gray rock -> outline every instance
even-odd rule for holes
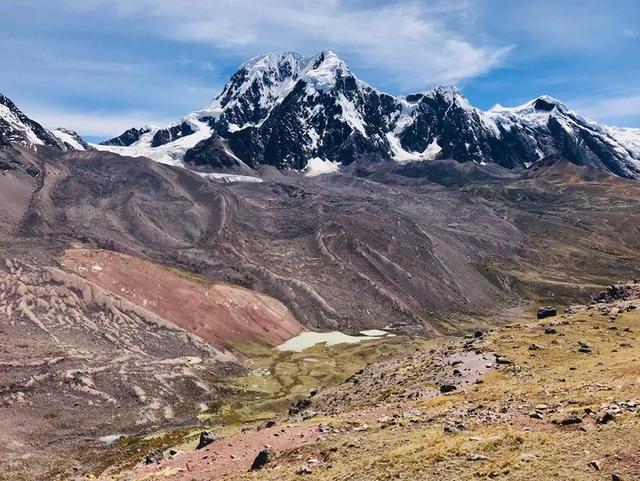
[[[440,392],[444,394],[447,393],[453,392],[453,391],[457,390],[457,386],[448,384],[444,384],[440,386]]]
[[[251,466],[250,470],[253,471],[261,469],[270,462],[271,462],[274,456],[274,452],[269,448],[265,447],[258,453]]]
[[[537,314],[537,318],[540,319],[556,316],[557,314],[557,309],[549,306],[548,306],[547,307],[539,308]]]
[[[602,469],[602,462],[598,460],[593,460],[589,462],[589,466],[593,468],[593,469],[597,471],[601,471]]]
[[[607,423],[615,421],[615,416],[609,412],[608,411],[604,411],[604,412],[599,413],[597,418],[596,421],[598,424],[607,424]]]
[[[202,449],[215,441],[215,437],[210,433],[206,431],[202,431],[200,435],[199,442],[196,448],[196,450],[198,450]]]
[[[155,450],[150,452],[145,456],[144,462],[148,465],[151,464],[157,464],[163,459],[164,455],[162,451],[160,450]]]

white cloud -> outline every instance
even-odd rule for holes
[[[155,125],[164,126],[176,121],[176,118],[160,119],[156,113],[131,111],[122,113],[75,111],[63,109],[57,109],[48,105],[28,105],[20,106],[26,115],[40,123],[47,128],[52,129],[62,127],[74,130],[82,136],[101,137],[109,138],[118,135],[129,128],[147,125]]]
[[[579,99],[571,103],[571,107],[586,117],[605,122],[620,124],[626,123],[625,120],[640,120],[640,93],[637,94],[624,95],[605,98],[601,98],[596,100],[590,99]]]
[[[459,26],[466,13],[466,1],[453,5],[439,1],[424,2],[404,1],[387,4],[333,0],[265,0],[258,2],[251,0],[191,0],[187,9],[183,3],[170,0],[95,0],[92,5],[96,8],[108,8],[110,12],[125,18],[135,18],[139,26],[146,25],[157,34],[181,41],[202,43],[240,55],[251,56],[271,50],[298,50],[310,54],[328,47],[347,57],[356,69],[371,70],[388,79],[388,84],[407,89],[423,89],[441,83],[451,83],[480,75],[500,64],[511,49],[509,45],[494,45],[479,38],[468,38]]]

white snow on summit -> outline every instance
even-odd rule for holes
[[[155,147],[151,146],[152,140],[155,134],[159,129],[155,128],[141,136],[139,140],[129,146],[118,146],[95,144],[90,144],[98,150],[112,152],[123,156],[138,157],[146,157],[158,162],[170,165],[183,166],[182,160],[186,152],[202,140],[206,140],[212,135],[212,131],[209,125],[199,119],[197,113],[195,112],[187,115],[183,120],[189,124],[196,132],[179,138],[166,144]]]
[[[327,50],[321,53],[317,56],[312,58],[304,70],[302,78],[307,84],[307,92],[310,96],[317,91],[322,92],[331,90],[334,87],[337,76],[346,73],[351,73],[344,61],[337,56],[334,52]]]
[[[68,129],[59,128],[52,131],[53,135],[65,144],[72,148],[73,150],[77,150],[82,151],[86,150],[84,145],[78,141],[76,137],[73,132],[66,130]]]
[[[13,129],[18,133],[22,135],[26,142],[26,147],[32,148],[37,145],[44,145],[44,141],[38,137],[38,136],[30,126],[22,122],[22,120],[17,116],[15,112],[5,105],[0,102],[0,118],[6,122]]]
[[[242,107],[243,96],[252,88],[257,88],[259,96],[258,106],[269,111],[289,94],[299,79],[301,73],[311,60],[295,52],[277,53],[272,52],[252,59],[242,64],[238,72],[243,72],[242,83],[238,84],[232,80],[227,83],[220,94],[213,99],[207,108],[199,111],[199,115],[207,115],[217,119],[226,111],[238,106]],[[236,126],[230,126],[230,130],[243,128],[248,125]]]
[[[610,170],[633,177],[640,176],[640,130],[609,127],[583,118],[552,97],[542,96],[516,107],[504,107],[498,104],[486,112],[474,107],[455,86],[442,86],[408,97],[383,94],[356,78],[344,61],[331,51],[327,50],[309,58],[294,52],[270,53],[256,57],[244,63],[207,107],[189,114],[169,132],[158,137],[170,138],[186,130],[180,124],[186,122],[194,132],[160,146],[152,147],[152,140],[160,129],[154,128],[128,147],[94,146],[98,149],[131,156],[144,156],[160,162],[182,166],[184,155],[197,144],[213,135],[218,135],[226,152],[239,161],[252,165],[261,163],[260,153],[282,142],[276,150],[281,158],[267,161],[288,168],[307,164],[305,172],[308,176],[337,171],[339,159],[349,148],[355,157],[367,149],[390,157],[399,162],[428,161],[443,155],[457,155],[462,161],[511,163],[528,166],[549,155],[572,155],[566,142],[576,150],[576,162],[605,162]],[[292,101],[277,110],[288,97]],[[275,119],[263,130],[267,119]],[[285,143],[293,142],[291,150]]]
[[[335,173],[339,171],[340,165],[338,162],[332,162],[328,160],[319,158],[314,158],[308,160],[307,166],[303,170],[303,171],[307,177],[313,177],[325,174],[330,174]]]

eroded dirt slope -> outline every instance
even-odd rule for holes
[[[66,251],[63,260],[65,268],[118,295],[160,316],[208,341],[214,346],[231,349],[234,344],[255,343],[277,346],[300,332],[303,328],[282,303],[268,296],[240,287],[223,284],[215,284],[203,278],[173,269],[169,269],[128,255],[101,250],[85,249],[71,249]]]
[[[79,241],[177,266],[216,280],[242,285],[278,298],[306,327],[355,331],[364,328],[392,326],[429,334],[458,329],[471,314],[492,312],[496,303],[505,306],[516,301],[513,293],[504,292],[484,277],[475,264],[486,256],[511,257],[524,239],[518,229],[481,204],[433,184],[420,189],[400,188],[347,176],[324,180],[270,173],[262,184],[217,185],[189,171],[157,164],[147,159],[133,159],[97,152],[59,154],[51,151],[37,157],[20,151],[12,157],[19,167],[6,174],[18,183],[35,182],[34,191],[24,213],[4,245],[18,252],[19,244],[37,241],[41,249],[65,250],[70,243]]]
[[[631,277],[640,257],[640,191],[634,182],[607,176],[594,177],[574,166],[568,169],[557,163],[527,174],[506,171],[494,166],[465,165],[444,161],[406,165],[378,164],[367,170],[358,166],[339,175],[307,178],[301,175],[264,171],[264,183],[220,185],[186,170],[101,152],[44,153],[3,152],[0,156],[14,167],[4,174],[3,185],[13,186],[0,210],[9,223],[0,229],[1,246],[16,255],[33,256],[58,255],[73,242],[81,242],[179,267],[215,280],[250,288],[279,299],[305,327],[348,331],[393,326],[399,331],[431,335],[467,331],[477,324],[499,322],[513,316],[512,308],[523,308],[527,299],[562,302],[587,298],[589,293],[616,280]]]
[[[169,426],[198,424],[197,413],[224,400],[225,379],[243,372],[245,358],[237,346],[280,344],[303,329],[279,301],[244,288],[212,283],[188,273],[160,266],[131,256],[100,250],[70,249],[56,266],[41,266],[14,259],[3,260],[0,269],[0,420],[3,425],[0,472],[13,474],[9,479],[66,479],[75,463],[83,473],[98,467],[105,442],[122,434],[136,434]]]
[[[148,310],[79,277],[55,267],[40,267],[17,261],[5,260],[0,268],[0,415],[2,425],[2,473],[25,474],[25,479],[46,478],[58,469],[64,471],[69,464],[55,464],[56,456],[63,454],[67,462],[74,447],[99,446],[97,438],[105,435],[141,430],[179,418],[192,417],[199,401],[217,399],[219,387],[211,374],[223,376],[241,372],[241,365],[232,353],[211,344]]]

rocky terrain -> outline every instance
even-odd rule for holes
[[[0,179],[7,188],[0,191],[6,252],[29,255],[34,242],[39,256],[47,253],[50,263],[74,241],[147,258],[191,271],[209,278],[265,292],[285,303],[297,320],[308,327],[354,331],[363,328],[408,327],[423,333],[459,330],[488,316],[505,318],[497,308],[527,307],[519,300],[588,295],[584,289],[597,289],[620,277],[632,277],[638,253],[637,203],[640,196],[637,183],[605,175],[598,182],[579,181],[589,174],[579,168],[555,163],[520,176],[499,168],[466,164],[473,169],[462,169],[454,162],[419,163],[393,167],[359,166],[350,173],[309,178],[265,171],[262,183],[220,183],[180,168],[98,152],[48,152],[47,157],[24,150],[5,151],[3,162],[12,167]]]
[[[632,479],[637,476],[637,373],[635,344],[637,284],[609,289],[586,307],[571,307],[559,318],[554,311],[587,300],[613,282],[637,276],[640,253],[640,188],[630,171],[592,156],[596,144],[584,137],[569,150],[557,149],[557,138],[545,131],[544,158],[524,167],[525,157],[482,162],[453,141],[460,135],[480,136],[474,152],[489,155],[479,128],[486,129],[490,118],[519,132],[521,115],[535,118],[542,130],[562,118],[581,132],[586,124],[603,143],[611,146],[608,134],[547,99],[513,111],[479,114],[448,88],[403,101],[418,103],[402,135],[404,148],[453,123],[446,154],[381,162],[351,129],[359,122],[345,102],[359,98],[364,109],[389,107],[390,100],[353,78],[341,63],[326,56],[315,68],[284,72],[264,90],[244,89],[253,70],[238,74],[218,100],[220,115],[207,120],[198,115],[166,130],[135,129],[101,147],[134,157],[92,148],[70,130],[49,131],[20,112],[6,97],[0,97],[0,416],[0,480],[120,479],[213,479],[223,475],[240,479],[419,479],[445,474],[452,479],[479,477],[514,479]],[[349,124],[329,127],[314,148],[340,157],[342,164],[328,168],[315,150],[288,151],[287,129],[316,138],[297,124],[314,105],[304,85],[316,88],[325,117]],[[336,346],[317,345],[298,353],[283,350],[283,344],[305,330],[357,335],[363,330],[391,334]],[[234,152],[239,142],[258,157],[244,163]],[[383,152],[389,139],[384,129],[371,135]],[[325,62],[336,62],[339,77],[321,75]],[[212,172],[211,155],[221,160],[226,172]],[[538,306],[550,317],[533,323]],[[262,162],[272,154],[286,163]],[[222,126],[231,135],[211,134]]]
[[[18,260],[5,259],[0,270],[0,416],[3,425],[2,473],[24,474],[25,479],[33,479],[37,473],[56,473],[56,457],[75,449],[100,446],[99,437],[138,430],[188,416],[197,408],[197,401],[217,398],[217,384],[210,373],[215,372],[219,375],[238,373],[244,369],[236,356],[213,345],[146,309],[60,268],[38,266]]]
[[[149,480],[154,479],[196,480],[227,479],[295,480],[300,479],[338,480],[403,479],[449,479],[632,480],[640,477],[640,453],[637,448],[640,407],[638,336],[640,284],[632,283],[610,287],[589,304],[567,306],[565,313],[538,321],[526,321],[472,334],[465,339],[443,338],[417,349],[413,355],[374,362],[355,372],[341,385],[307,395],[294,405],[303,408],[278,419],[217,440],[203,449],[194,450],[192,444],[183,445],[162,461],[141,466],[126,474],[108,476],[103,479]],[[261,468],[252,467],[254,459],[265,461]]]

